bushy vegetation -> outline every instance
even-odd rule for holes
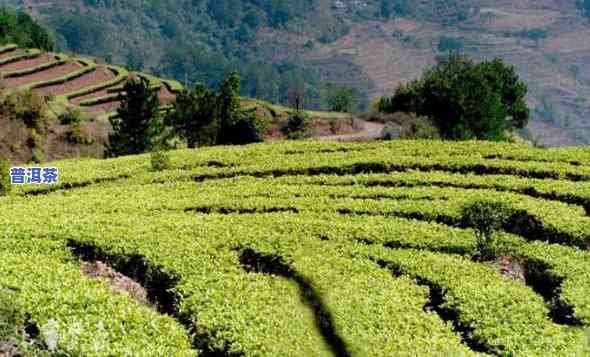
[[[468,206],[464,207],[461,215],[463,224],[475,228],[477,240],[476,238],[475,254],[477,258],[484,261],[496,259],[497,257],[499,243],[495,240],[495,234],[504,227],[510,217],[510,207],[501,202],[483,202],[476,202]]]
[[[490,140],[505,140],[507,132],[526,127],[530,113],[525,101],[527,86],[520,80],[513,67],[506,64],[501,60],[497,59],[476,64],[466,56],[452,53],[445,60],[425,72],[422,78],[397,88],[393,96],[382,100],[379,106],[381,111],[390,113],[398,111],[415,113],[430,118],[439,129],[443,137],[458,140],[472,139],[476,138]]]
[[[584,208],[590,201],[590,170],[580,163],[590,161],[590,152],[580,149],[536,149],[529,146],[486,142],[401,141],[358,143],[289,142],[170,151],[171,169],[163,173],[151,169],[148,154],[109,160],[78,160],[53,163],[63,174],[57,187],[24,186],[16,189],[28,199],[0,199],[0,224],[10,237],[0,241],[0,285],[17,287],[9,300],[20,315],[28,314],[41,331],[52,331],[58,346],[71,355],[116,354],[125,348],[142,355],[197,355],[194,345],[204,354],[234,354],[248,356],[334,356],[334,349],[350,356],[416,355],[425,356],[479,356],[481,351],[500,356],[585,356],[588,352],[585,330],[590,326],[590,260],[590,225]],[[101,260],[145,285],[165,316],[80,274],[80,264],[71,260],[72,252],[87,260]],[[535,279],[509,280],[496,265],[472,259],[478,255],[477,225],[527,266],[538,266]],[[495,215],[509,208],[511,220],[500,227]],[[465,207],[472,207],[472,220],[465,222]]]
[[[200,146],[235,144],[244,144],[262,141],[262,137],[266,129],[266,124],[263,119],[257,117],[254,111],[242,109],[240,101],[240,75],[236,72],[231,72],[224,80],[218,93],[211,90],[203,84],[199,84],[192,90],[183,90],[177,97],[172,109],[165,118],[165,123],[173,128],[176,133],[186,140],[189,148]]]
[[[281,129],[284,135],[289,139],[302,139],[307,138],[311,136],[311,124],[309,116],[305,112],[301,111],[296,111],[290,114],[286,122]]]
[[[353,112],[357,110],[358,93],[356,89],[352,88],[336,86],[331,84],[328,84],[323,88],[322,93],[322,97],[325,104],[323,105],[331,111],[342,112]]]
[[[156,90],[152,89],[148,81],[144,79],[130,79],[125,84],[123,88],[125,95],[121,95],[121,105],[117,112],[117,116],[110,119],[112,127],[112,132],[109,137],[109,155],[115,156],[136,154],[145,152],[157,145],[164,128],[161,121],[160,112],[160,105]]]
[[[160,150],[155,150],[150,153],[150,158],[152,170],[157,171],[163,171],[171,168],[171,163],[169,155],[166,151]]]
[[[413,113],[396,112],[391,114],[385,114],[373,113],[369,114],[368,119],[385,124],[383,132],[383,138],[387,140],[394,139],[441,139],[440,132],[430,119],[418,116]]]
[[[253,39],[260,28],[287,29],[291,23],[299,21],[317,7],[318,0],[291,1],[285,0],[257,1],[231,0],[212,1],[208,0],[183,1],[168,0],[152,2],[148,5],[139,0],[122,2],[96,1],[73,2],[67,7],[54,7],[45,17],[46,23],[57,32],[60,45],[70,51],[91,55],[138,70],[150,72],[165,77],[175,78],[192,87],[197,83],[204,83],[210,87],[218,87],[227,72],[238,69],[243,77],[242,94],[276,102],[288,103],[287,89],[296,78],[303,78],[307,85],[308,105],[319,107],[319,85],[316,73],[295,57],[274,63],[263,60],[264,46],[258,46]],[[111,33],[124,33],[125,36],[112,37]]]
[[[2,7],[0,10],[0,44],[16,44],[21,47],[28,48],[36,48],[51,51],[54,46],[53,40],[47,31],[37,23],[27,14],[23,12],[18,12]]]
[[[17,90],[2,93],[0,100],[0,107],[3,113],[7,114],[9,118],[18,120],[24,123],[28,128],[35,129],[39,129],[43,127],[46,121],[48,112],[48,106],[46,100],[42,97],[34,93],[30,90],[25,90],[23,91]]]

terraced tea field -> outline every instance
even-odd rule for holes
[[[34,93],[48,97],[61,104],[80,108],[94,117],[103,115],[107,118],[114,115],[118,106],[123,83],[129,77],[142,77],[149,80],[152,87],[159,90],[158,94],[164,107],[170,103],[176,94],[182,87],[178,82],[171,80],[164,80],[141,73],[130,72],[124,68],[118,66],[103,64],[98,64],[95,60],[81,57],[72,57],[64,54],[50,53],[44,53],[35,49],[21,49],[13,45],[0,46],[0,75],[6,87],[24,90],[32,90]]]
[[[524,146],[480,142],[454,143],[419,141],[345,144],[308,141],[171,152],[173,169],[154,173],[147,155],[107,160],[57,161],[62,176],[58,187],[23,186],[10,196],[0,199],[0,290],[41,334],[66,354],[90,356],[457,356],[589,356],[590,345],[590,149],[535,149]],[[499,262],[482,263],[474,259],[475,233],[461,218],[461,208],[470,203],[482,200],[507,204],[511,214],[498,236],[506,252]],[[145,287],[150,304],[142,303],[100,279],[91,278],[82,273],[83,262],[103,261]]]

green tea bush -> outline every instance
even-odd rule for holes
[[[308,116],[305,112],[301,111],[296,111],[290,115],[287,121],[280,130],[287,136],[288,139],[300,139],[307,138],[311,136],[311,125],[310,120]]]
[[[152,152],[151,151],[150,157],[152,170],[157,171],[163,171],[171,168],[171,163],[170,158],[167,152],[165,151],[157,150]]]
[[[461,214],[464,225],[470,226],[474,228],[476,232],[476,241],[475,254],[478,259],[483,260],[492,260],[497,257],[498,249],[498,245],[493,234],[502,227],[508,219],[510,215],[510,207],[500,202],[484,202],[480,201],[464,207]]]

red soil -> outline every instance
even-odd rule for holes
[[[67,74],[75,71],[80,69],[83,66],[77,62],[71,62],[49,69],[35,73],[29,75],[16,78],[10,78],[5,80],[7,86],[11,87],[15,87],[34,82],[52,79],[63,76]]]
[[[90,99],[95,98],[106,96],[110,94],[114,94],[115,93],[110,93],[109,94],[108,89],[103,89],[103,90],[92,92],[83,96],[78,97],[71,100],[70,102],[75,105],[79,105],[82,101]]]
[[[120,105],[120,102],[116,101],[114,102],[110,102],[96,105],[88,107],[84,107],[85,111],[89,113],[101,113],[99,112],[109,113],[118,109]]]
[[[86,74],[80,77],[62,84],[49,86],[35,90],[38,94],[46,95],[48,94],[59,95],[76,91],[86,87],[94,85],[113,79],[116,75],[105,66],[98,66],[96,70]]]
[[[120,105],[119,101],[110,102],[86,107],[84,107],[85,111],[89,113],[98,113],[102,112],[107,113],[112,112],[118,109]],[[163,85],[158,94],[158,96],[162,105],[172,104],[175,96]],[[75,104],[79,103],[81,98],[86,99],[93,97],[98,97],[103,96],[108,94],[107,90],[103,90],[80,98],[76,98],[72,103]]]
[[[37,66],[46,63],[53,62],[55,59],[55,57],[46,53],[32,59],[23,60],[16,62],[11,63],[1,66],[0,65],[0,70],[5,71],[11,71],[23,69]]]

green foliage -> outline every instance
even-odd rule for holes
[[[461,215],[463,223],[467,226],[474,227],[477,236],[475,252],[477,257],[482,260],[494,260],[497,256],[498,244],[495,239],[494,235],[496,231],[500,230],[507,222],[511,214],[511,210],[509,206],[500,202],[476,202],[468,206],[464,207]]]
[[[489,140],[505,140],[505,132],[527,126],[530,114],[525,99],[527,87],[518,77],[513,67],[506,65],[502,60],[497,59],[476,64],[465,56],[451,53],[448,58],[433,68],[426,71],[421,79],[415,81],[397,88],[393,97],[382,99],[379,105],[380,110],[386,112],[411,112],[431,118],[445,138],[460,140],[479,138]]]
[[[7,160],[0,156],[0,196],[4,196],[9,194],[11,192],[12,188],[10,177],[10,167]]]
[[[37,147],[33,147],[32,150],[32,155],[30,160],[29,161],[30,163],[39,164],[45,162],[46,160],[44,153]]]
[[[493,356],[586,356],[586,330],[590,323],[590,262],[588,258],[590,224],[583,206],[590,202],[590,168],[581,164],[590,160],[590,151],[579,148],[538,150],[528,146],[486,142],[402,141],[357,143],[288,142],[235,147],[219,147],[169,152],[175,169],[164,172],[152,171],[146,155],[107,160],[72,160],[53,163],[63,173],[55,192],[44,187],[18,187],[20,193],[29,193],[26,200],[0,199],[1,227],[16,239],[0,239],[0,285],[19,287],[10,301],[20,311],[27,312],[42,329],[54,318],[59,324],[59,345],[72,355],[91,355],[98,344],[103,355],[117,355],[123,345],[138,355],[190,355],[190,342],[206,354],[220,353],[273,356],[334,356],[316,322],[323,317],[351,356],[377,356],[401,354],[425,356],[481,356],[471,348],[473,342]],[[503,203],[523,218],[511,234],[494,230],[494,239],[507,245],[520,260],[542,263],[540,282],[560,282],[547,298],[526,284],[503,277],[495,265],[472,261],[477,239],[472,229],[461,225],[463,208],[481,202]],[[186,324],[187,333],[170,318],[111,291],[104,283],[81,277],[78,263],[72,261],[67,245],[104,253],[104,261],[154,288],[155,295],[165,290],[173,293],[168,311]],[[287,266],[295,278],[246,269],[241,258],[246,248]],[[552,320],[555,305],[572,308],[568,313],[577,322],[571,326]],[[189,342],[188,331],[201,331]],[[469,328],[463,337],[458,331]]]
[[[224,80],[221,85],[217,98],[217,114],[219,122],[219,131],[217,135],[217,144],[245,144],[255,142],[259,142],[263,140],[262,136],[266,128],[266,123],[257,117],[254,111],[242,110],[239,97],[240,89],[240,75],[236,72],[231,72]]]
[[[63,112],[58,115],[59,122],[63,125],[68,125],[82,122],[84,120],[83,115],[80,109],[76,107],[70,107],[68,106]]]
[[[43,127],[45,123],[48,110],[48,106],[45,99],[29,90],[23,91],[15,91],[4,95],[0,103],[3,112],[8,114],[10,118],[13,118],[22,121],[28,128],[39,129]]]
[[[141,153],[148,151],[156,145],[163,131],[163,127],[160,118],[159,109],[160,103],[157,95],[157,91],[151,89],[148,81],[144,79],[133,79],[126,82],[123,91],[125,94],[121,99],[121,107],[117,110],[118,116],[110,119],[113,131],[109,136],[109,145],[108,150],[110,155],[114,156],[129,155]]]
[[[294,111],[289,117],[287,121],[281,129],[284,135],[286,135],[288,139],[294,140],[307,138],[311,136],[311,122],[309,116],[305,112],[301,111]]]
[[[172,166],[169,154],[165,151],[159,150],[150,152],[150,158],[152,170],[157,171],[162,171],[170,169]]]
[[[24,12],[18,12],[2,7],[0,10],[0,44],[14,43],[23,48],[37,48],[51,51],[54,47],[53,40],[47,31],[33,20],[29,15]]]
[[[242,109],[239,96],[240,84],[240,75],[236,72],[231,72],[224,80],[218,93],[214,93],[203,84],[198,84],[192,91],[184,90],[178,95],[171,111],[166,115],[165,124],[171,126],[177,134],[186,140],[190,149],[199,146],[239,144],[244,144],[262,141],[262,136],[267,128],[267,122],[257,117],[254,111]]]
[[[260,1],[228,0],[214,1],[206,0],[184,1],[167,0],[152,2],[147,6],[141,0],[129,0],[124,2],[96,1],[75,2],[66,7],[54,7],[51,12],[46,13],[44,19],[56,31],[60,45],[68,50],[104,58],[111,63],[125,64],[134,69],[145,70],[165,77],[176,78],[190,87],[197,83],[204,83],[210,87],[218,87],[227,72],[238,69],[243,75],[243,94],[275,102],[289,103],[283,87],[292,77],[303,73],[311,92],[317,93],[319,86],[316,73],[295,58],[278,62],[267,61],[262,58],[260,52],[252,46],[258,30],[263,27],[286,28],[292,23],[300,21],[316,7],[317,0],[290,1],[286,0]],[[316,94],[309,104],[319,108],[319,98]],[[109,36],[113,33],[124,33],[126,36]],[[145,38],[151,39],[147,45]]]
[[[352,88],[335,86],[335,85],[328,84],[322,91],[322,97],[324,102],[326,106],[330,111],[343,112],[353,112],[357,110],[357,105],[358,93],[356,89]]]
[[[213,145],[217,142],[217,135],[219,128],[219,123],[217,115],[216,98],[215,93],[202,84],[198,84],[193,90],[184,90],[177,95],[173,108],[165,118],[165,124],[173,127],[176,133],[186,140],[189,148]]]

